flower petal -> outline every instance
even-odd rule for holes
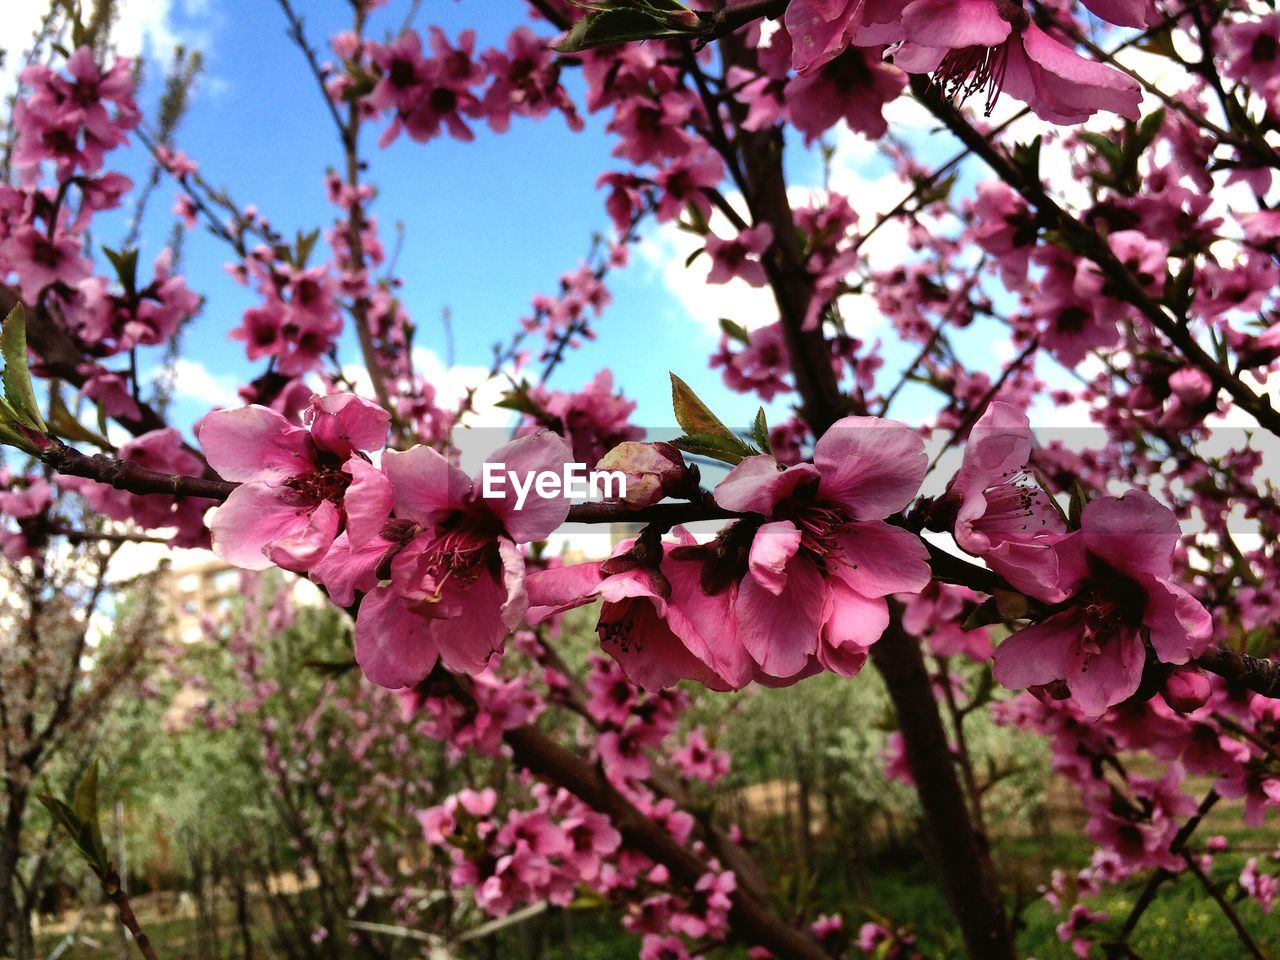
[[[915,593],[924,588],[932,578],[927,549],[916,534],[877,520],[849,525],[839,534],[840,557],[829,565],[830,574],[839,578],[863,596],[873,598],[895,593]]]
[[[353,458],[342,468],[353,476],[353,480],[344,494],[343,504],[346,515],[346,529],[353,548],[359,550],[383,529],[394,505],[395,496],[391,482],[383,472],[361,458]]]
[[[500,518],[507,533],[516,544],[542,540],[565,522],[571,503],[570,498],[561,492],[551,497],[540,496],[532,484],[522,505],[518,510],[512,482],[507,482],[502,498],[487,498],[483,500],[493,514]],[[565,439],[547,430],[516,440],[500,448],[487,458],[486,462],[500,465],[520,479],[521,484],[545,471],[562,477],[565,465],[574,462],[571,447]],[[483,488],[481,478],[477,478],[474,489],[475,496],[479,498]]]
[[[928,465],[923,442],[917,433],[899,422],[870,417],[848,417],[837,422],[816,442],[813,461],[822,475],[818,495],[823,499],[835,501],[850,509],[858,520],[880,520],[900,510],[917,495]]]
[[[209,464],[223,479],[239,482],[265,481],[278,483],[293,476],[306,472],[314,466],[314,457],[308,431],[292,424],[282,415],[267,407],[252,405],[237,409],[212,411],[195,424],[195,433]]]
[[[392,689],[415,686],[429,675],[438,660],[438,651],[429,628],[430,622],[406,609],[397,594],[384,585],[372,591],[362,601],[355,628],[355,657],[366,677],[375,684]]]
[[[430,447],[418,445],[405,452],[387,451],[382,458],[383,470],[393,486],[396,515],[429,527],[463,506],[471,484],[468,477],[439,453]]]

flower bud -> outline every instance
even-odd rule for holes
[[[1170,708],[1180,713],[1189,713],[1204,705],[1209,698],[1211,691],[1210,681],[1198,667],[1185,666],[1174,669],[1166,680],[1162,692],[1163,698]]]
[[[596,469],[622,472],[626,477],[626,493],[619,501],[632,509],[640,509],[654,504],[668,496],[679,496],[691,486],[690,468],[685,464],[679,449],[666,442],[648,443],[628,441],[615,446],[599,462]]]

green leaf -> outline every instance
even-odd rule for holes
[[[1027,144],[1017,143],[1014,147],[1012,161],[1014,165],[1028,182],[1035,183],[1040,183],[1040,155],[1042,138],[1038,136]]]
[[[730,464],[737,464],[746,457],[756,455],[758,451],[734,436],[725,436],[717,434],[690,434],[671,441],[672,445],[685,452],[706,457]]]
[[[53,389],[50,396],[50,431],[62,439],[74,442],[88,443],[108,452],[114,452],[115,448],[107,439],[84,426],[70,411],[66,406],[59,391]],[[105,415],[99,406],[99,422],[103,424]]]
[[[137,272],[139,253],[138,248],[130,248],[118,251],[103,246],[104,254],[112,264],[117,274],[118,279],[129,297],[137,296]]]
[[[1068,525],[1071,530],[1080,530],[1082,511],[1089,501],[1084,487],[1077,480],[1072,487],[1068,512]]]
[[[40,450],[29,439],[9,424],[14,421],[7,405],[0,399],[0,445],[12,446],[30,455],[39,456]]]
[[[749,345],[749,336],[748,332],[745,328],[731,320],[726,318],[720,318],[719,324],[723,333],[732,339],[744,345]]]
[[[764,409],[760,406],[752,426],[752,437],[761,451],[768,454],[772,453],[767,422]]]
[[[24,309],[19,302],[11,310],[0,331],[0,354],[4,362],[3,379],[4,396],[10,412],[17,417],[14,427],[27,427],[42,433],[47,431],[39,410],[29,373]]]
[[[64,828],[90,866],[100,875],[109,869],[109,860],[99,825],[98,804],[98,765],[95,761],[78,784],[70,804],[48,794],[39,795],[39,799],[49,811],[54,820]]]
[[[298,269],[304,269],[313,251],[319,236],[319,230],[315,229],[304,235],[301,230],[297,231],[295,264]]]
[[[708,408],[685,382],[673,373],[671,373],[673,411],[678,424],[690,435],[706,435],[723,437],[741,443],[733,432]]]
[[[580,52],[591,48],[638,40],[696,36],[701,30],[701,23],[697,15],[678,4],[665,2],[659,7],[646,3],[628,2],[624,2],[607,7],[601,4],[580,4],[591,11],[574,24],[559,43],[552,47],[562,53]]]

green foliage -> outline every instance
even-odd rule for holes
[[[25,311],[19,302],[12,309],[0,327],[0,353],[4,366],[0,379],[3,385],[3,397],[0,401],[0,443],[12,445],[31,453],[37,453],[39,448],[34,442],[35,436],[46,431],[32,384],[28,364]]]
[[[587,13],[574,24],[555,48],[564,53],[580,52],[591,48],[638,40],[666,38],[689,38],[697,36],[702,30],[702,21],[695,13],[674,0],[602,0],[602,2],[577,2]]]
[[[105,875],[111,867],[99,823],[98,798],[99,768],[96,759],[79,782],[69,803],[48,794],[41,794],[39,798],[54,819],[72,839],[84,859],[99,877]]]
[[[718,418],[684,381],[672,372],[671,377],[673,408],[676,420],[685,431],[685,435],[672,441],[673,445],[686,452],[707,457],[731,464],[735,464],[748,457],[761,452],[743,441]]]

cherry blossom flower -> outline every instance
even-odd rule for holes
[[[1073,599],[1067,609],[1014,634],[995,650],[995,678],[1013,690],[1064,680],[1075,702],[1086,715],[1095,717],[1134,694],[1141,682],[1148,642],[1159,661],[1180,665],[1202,652],[1210,638],[1211,616],[1189,593],[1173,582],[1172,556],[1180,532],[1173,514],[1143,491],[1131,490],[1121,498],[1107,497],[1090,502],[1081,513],[1081,529],[1056,544],[1060,583]]]
[[[276,411],[256,405],[208,414],[195,430],[211,467],[225,479],[241,482],[214,517],[211,528],[215,551],[227,561],[246,569],[261,570],[273,564],[301,573],[321,562],[344,525],[351,545],[360,548],[371,540],[390,510],[391,496],[387,480],[358,451],[377,451],[385,443],[390,415],[374,404],[348,393],[314,398],[309,412],[311,431],[295,426]]]
[[[482,498],[479,478],[474,482],[431,447],[417,446],[406,452],[387,451],[382,466],[393,488],[396,519],[413,523],[416,532],[390,564],[390,584],[378,586],[363,599],[356,625],[356,659],[369,680],[390,688],[412,686],[426,677],[439,659],[452,670],[478,674],[502,647],[507,634],[523,620],[527,606],[523,558],[517,545],[544,538],[563,522],[570,506],[567,497],[540,495],[534,487],[519,510],[512,485],[504,485],[502,497]],[[572,457],[568,444],[561,437],[546,432],[516,440],[494,452],[487,460],[526,475],[545,470],[559,474]]]

